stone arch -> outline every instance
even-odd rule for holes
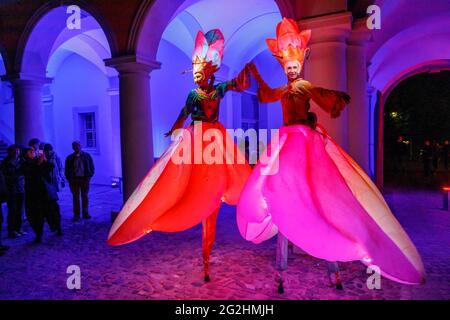
[[[384,120],[383,116],[384,106],[389,95],[400,82],[416,74],[424,72],[449,69],[450,56],[450,44],[448,40],[450,36],[450,19],[449,21],[450,9],[446,1],[438,0],[432,3],[418,3],[419,7],[410,6],[407,1],[401,0],[400,1],[379,3],[382,11],[384,24],[379,32],[374,34],[375,38],[368,51],[368,55],[370,62],[368,78],[369,86],[375,89],[378,93],[376,105],[373,109],[371,117],[376,122],[371,124],[374,138],[373,162],[375,167],[375,180],[380,187],[383,183],[384,129]],[[405,16],[404,20],[394,16],[401,11]]]
[[[427,73],[438,72],[446,70],[450,70],[450,59],[447,60],[443,59],[441,60],[437,60],[427,61],[411,67],[403,71],[398,74],[386,84],[382,91],[379,92],[378,101],[374,111],[375,112],[378,125],[376,126],[377,148],[375,151],[375,167],[376,165],[375,175],[376,181],[379,186],[382,186],[384,181],[384,115],[386,102],[392,92],[400,83],[409,78],[422,73]]]
[[[81,10],[93,17],[95,21],[99,24],[108,42],[111,55],[115,55],[117,52],[117,44],[114,36],[102,15],[97,10],[95,6],[89,4],[85,1],[81,0],[69,0],[53,1],[53,0],[46,3],[39,8],[28,21],[22,33],[18,43],[18,46],[13,68],[15,72],[23,72],[24,64],[25,66],[24,60],[26,57],[27,50],[30,50],[30,41],[33,35],[33,32],[39,27],[39,23],[49,14],[56,9],[64,6],[75,5],[79,6]],[[48,42],[50,43],[56,40],[57,33],[55,31]]]

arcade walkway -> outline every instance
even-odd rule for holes
[[[345,291],[340,292],[328,287],[325,263],[312,257],[296,254],[290,254],[285,295],[277,295],[274,275],[275,239],[261,245],[253,245],[242,240],[235,225],[234,208],[225,206],[221,211],[218,223],[217,241],[213,250],[211,271],[212,282],[206,284],[202,283],[201,262],[201,231],[199,227],[177,234],[153,233],[134,243],[121,247],[108,247],[105,242],[110,225],[110,211],[118,206],[121,196],[117,190],[102,186],[93,186],[91,194],[91,210],[92,220],[71,223],[71,200],[67,188],[61,196],[64,235],[61,239],[47,232],[41,245],[32,244],[33,237],[27,225],[28,235],[16,240],[3,239],[11,248],[0,260],[0,299],[450,299],[450,212],[440,211],[441,195],[437,193],[413,191],[397,192],[390,190],[386,193],[388,201],[421,253],[426,267],[428,282],[421,286],[405,286],[382,278],[380,290],[367,290],[365,267],[359,262],[342,264]],[[81,270],[81,290],[69,290],[66,286],[67,275],[66,270],[69,265],[78,265]]]

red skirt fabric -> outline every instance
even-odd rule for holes
[[[176,232],[188,229],[196,225],[209,216],[224,202],[233,205],[237,204],[241,191],[252,170],[242,154],[226,131],[221,123],[197,123],[178,133],[169,147],[151,169],[127,201],[113,224],[108,237],[108,244],[113,245],[119,245],[129,243],[152,231]]]

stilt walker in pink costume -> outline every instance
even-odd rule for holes
[[[215,29],[204,34],[200,31],[197,35],[192,59],[194,80],[198,87],[190,92],[186,102],[173,126],[166,136],[174,136],[174,141],[155,164],[125,204],[110,230],[108,241],[109,245],[120,245],[132,242],[153,231],[176,232],[186,230],[202,222],[202,251],[204,270],[204,280],[209,282],[209,258],[214,243],[217,217],[221,203],[225,202],[232,205],[236,205],[245,182],[250,174],[251,170],[243,155],[236,146],[222,124],[218,121],[220,101],[228,90],[242,91],[249,87],[250,83],[248,67],[244,68],[233,80],[214,84],[214,74],[220,66],[224,48],[224,38],[221,30]],[[180,130],[190,115],[193,121],[186,129]]]
[[[286,258],[288,240],[312,256],[332,262],[361,260],[366,265],[378,266],[384,276],[399,283],[418,284],[425,282],[425,272],[420,256],[408,236],[393,215],[380,192],[361,168],[327,133],[323,127],[314,123],[314,114],[308,112],[311,99],[334,118],[338,117],[351,98],[345,93],[316,87],[299,76],[309,49],[307,45],[311,36],[310,30],[300,32],[295,20],[285,19],[277,25],[277,39],[267,39],[268,47],[283,67],[288,78],[288,84],[275,89],[270,88],[260,76],[255,66],[251,64],[250,69],[258,84],[258,97],[261,102],[267,103],[281,100],[284,124],[279,130],[279,139],[273,139],[255,167],[242,192],[237,209],[237,222],[241,234],[245,239],[259,244],[280,232],[277,259],[282,266]]]

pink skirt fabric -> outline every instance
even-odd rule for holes
[[[115,221],[109,233],[108,240],[109,245],[119,245],[132,242],[152,231],[174,232],[186,230],[198,224],[216,211],[223,201],[236,206],[243,187],[252,170],[221,123],[198,123],[179,134],[150,171],[127,201]],[[215,159],[223,159],[220,161],[195,163],[194,149],[200,145],[200,156],[208,154],[208,149]],[[222,138],[215,144],[210,143],[215,139],[205,138],[206,132],[218,132]],[[190,155],[190,161],[180,162],[186,155]]]
[[[237,209],[237,221],[241,235],[246,239],[255,243],[259,243],[272,237],[280,231],[292,242],[312,256],[330,261],[346,261],[361,260],[364,264],[378,266],[384,276],[398,282],[410,284],[417,284],[425,282],[425,272],[420,256],[408,236],[393,215],[380,192],[364,172],[349,155],[344,152],[320,126],[315,131],[304,125],[296,125],[279,128],[279,140],[273,139],[245,185]]]

